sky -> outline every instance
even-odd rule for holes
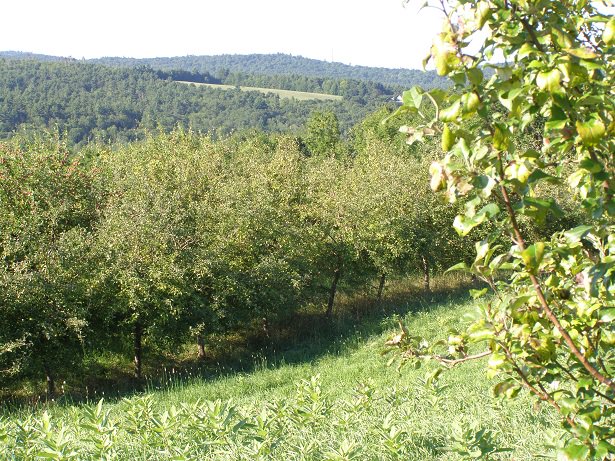
[[[140,57],[161,57],[195,55],[267,53],[283,53],[348,64],[396,68],[422,68],[422,62],[442,21],[435,10],[425,9],[418,13],[418,0],[404,7],[401,0],[168,0],[53,0],[5,0],[1,6],[0,51],[22,51],[79,58],[92,58],[105,56]]]

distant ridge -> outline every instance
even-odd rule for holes
[[[14,51],[0,51],[0,58],[14,59],[29,60],[35,60],[47,62],[70,61],[77,61],[76,59],[69,57],[64,57],[47,55],[28,52]]]
[[[226,72],[268,75],[297,75],[309,77],[340,79],[354,79],[404,87],[419,85],[425,88],[450,86],[447,79],[439,76],[433,71],[424,71],[413,69],[396,69],[362,66],[356,66],[335,62],[330,62],[278,53],[279,54],[266,54],[195,56],[144,58],[107,57],[82,61],[118,67],[132,67],[147,66],[157,70],[180,70],[203,73],[214,75]],[[0,53],[0,57],[15,59],[31,59],[49,61],[59,61],[74,58],[68,58],[21,52],[9,51]]]

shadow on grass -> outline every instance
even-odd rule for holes
[[[373,290],[353,295],[339,294],[332,318],[325,318],[323,305],[307,305],[285,318],[267,325],[256,323],[227,335],[209,337],[205,358],[197,359],[195,346],[188,345],[174,356],[146,350],[145,378],[137,383],[131,375],[131,363],[124,357],[114,356],[97,360],[92,358],[85,367],[87,375],[72,377],[69,391],[63,392],[50,402],[42,395],[13,396],[2,401],[2,409],[7,412],[50,404],[67,405],[98,401],[101,397],[110,402],[144,392],[176,389],[196,380],[207,380],[231,375],[239,372],[247,373],[260,369],[310,362],[326,355],[336,355],[346,353],[359,347],[371,336],[379,335],[396,327],[395,317],[440,308],[452,302],[461,302],[469,298],[468,289],[474,286],[468,278],[458,277],[434,277],[432,288],[428,293],[410,280],[392,281],[380,301],[376,298]]]

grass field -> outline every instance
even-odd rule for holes
[[[436,382],[424,382],[436,365],[418,369],[386,367],[387,358],[380,355],[385,340],[395,329],[395,316],[376,315],[356,321],[362,312],[357,309],[355,319],[344,319],[343,330],[319,331],[318,325],[290,349],[255,353],[248,359],[250,371],[233,373],[206,380],[189,370],[166,370],[158,379],[150,381],[147,392],[122,399],[111,399],[102,405],[46,404],[35,408],[6,410],[0,418],[0,444],[4,444],[1,459],[106,459],[245,460],[262,459],[307,460],[441,460],[478,459],[477,454],[486,454],[482,459],[532,460],[542,455],[553,455],[547,447],[548,433],[558,427],[556,416],[546,406],[537,406],[527,395],[510,402],[491,397],[491,383],[484,375],[484,362],[468,363],[443,373]],[[432,297],[390,298],[385,308],[391,312],[393,303],[405,315],[409,330],[431,337],[446,337],[448,328],[458,325],[460,317],[472,307],[472,303],[457,293],[452,297],[445,294]],[[488,454],[495,445],[511,451]]]
[[[328,94],[296,91],[288,90],[255,87],[240,86],[240,90],[245,91],[255,91],[267,94],[277,94],[280,98],[302,100],[327,100],[340,101],[344,98],[341,96]],[[178,83],[195,85],[198,86],[205,86],[216,89],[227,90],[235,89],[237,87],[232,85],[214,84],[178,81]]]

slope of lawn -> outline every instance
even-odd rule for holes
[[[254,354],[251,372],[234,373],[208,380],[193,377],[189,371],[177,372],[169,369],[155,384],[151,382],[147,393],[104,403],[97,409],[95,400],[89,405],[52,405],[8,411],[0,419],[1,459],[107,459],[244,460],[261,459],[300,460],[383,460],[387,459],[424,460],[479,459],[500,459],[529,460],[552,454],[547,447],[551,434],[556,435],[558,424],[554,414],[546,406],[538,406],[526,395],[512,402],[492,398],[490,388],[496,382],[485,378],[484,361],[463,364],[442,374],[436,382],[424,383],[435,364],[418,369],[387,367],[388,357],[380,355],[386,338],[395,332],[396,316],[380,316],[380,320],[359,324],[328,344],[316,344],[324,338],[316,330],[309,341],[293,350],[270,354]],[[473,302],[458,294],[453,297],[413,297],[405,301],[396,300],[407,321],[410,331],[430,337],[446,337],[447,330],[459,324],[463,314],[473,308]],[[497,446],[511,451],[490,454]],[[319,355],[313,350],[327,350]]]

